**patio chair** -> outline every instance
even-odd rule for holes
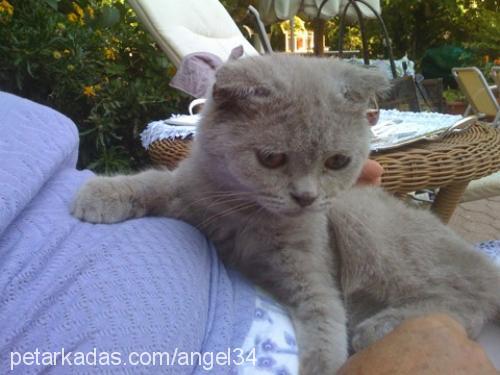
[[[222,61],[226,61],[235,47],[242,45],[246,56],[259,55],[258,51],[248,42],[222,4],[217,0],[128,0],[129,4],[133,8],[142,24],[144,25],[173,64],[178,68],[184,57],[192,53],[201,52],[209,52],[219,57]]]
[[[475,67],[465,67],[463,68],[453,68],[452,73],[456,80],[461,90],[464,94],[469,102],[469,106],[464,114],[464,116],[468,115],[471,111],[475,112],[479,118],[487,117],[492,118],[492,126],[497,127],[500,125],[500,107],[492,91],[493,87],[490,87],[480,70]]]
[[[500,100],[500,66],[493,66],[491,70],[491,76],[495,83],[496,87],[497,100]]]

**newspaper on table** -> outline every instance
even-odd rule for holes
[[[465,130],[477,121],[477,117],[473,116],[463,117],[459,115],[452,115],[428,112],[402,112],[395,110],[381,110],[379,120],[377,124],[371,128],[372,134],[371,146],[370,147],[372,151],[382,151],[392,149],[413,143],[422,140],[428,140],[430,141],[440,139],[448,134]]]

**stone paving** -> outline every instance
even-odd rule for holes
[[[500,196],[491,198],[459,204],[448,225],[461,235],[465,239],[473,243],[489,240],[500,240]]]

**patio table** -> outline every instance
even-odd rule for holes
[[[459,203],[466,188],[470,181],[492,174],[500,170],[500,131],[484,123],[478,122],[466,130],[460,133],[452,133],[437,141],[420,141],[400,148],[372,153],[371,158],[381,164],[384,168],[384,173],[382,177],[382,187],[395,195],[403,196],[410,192],[426,189],[440,188],[431,208],[442,221],[447,223]],[[152,160],[155,164],[165,166],[170,169],[174,169],[180,161],[188,155],[191,141],[194,134],[194,126],[165,126],[165,121],[157,121],[149,125],[147,130],[141,135],[143,144]]]
[[[403,147],[389,151],[373,153],[370,159],[377,160],[384,168],[384,173],[382,177],[382,186],[388,191],[398,195],[402,195],[418,190],[433,188],[440,188],[431,208],[442,221],[447,223],[450,219],[470,181],[476,179],[487,176],[500,170],[500,131],[484,123],[478,122],[469,129],[460,133],[449,135],[438,141],[422,141]]]

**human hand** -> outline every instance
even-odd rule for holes
[[[365,163],[362,170],[360,177],[358,179],[357,184],[362,185],[377,185],[377,186],[381,184],[381,177],[384,171],[383,167],[377,162],[373,160],[368,159]]]
[[[392,332],[376,343],[351,357],[339,371],[337,375],[356,375],[360,374],[379,375],[385,374],[426,375],[450,374],[459,375],[496,375],[500,374],[495,368],[480,345],[467,337],[465,330],[458,322],[444,314],[434,314],[426,316],[410,319],[404,322]]]

